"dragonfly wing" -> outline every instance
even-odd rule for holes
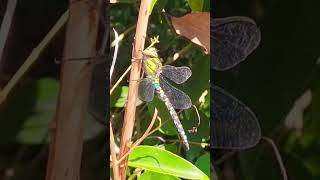
[[[211,20],[210,26],[211,48],[211,53],[213,56],[212,67],[216,70],[224,70],[229,69],[233,67],[245,59],[248,55],[252,53],[255,48],[259,45],[261,37],[260,30],[252,19],[245,17],[233,16],[235,17],[218,18]]]
[[[189,96],[182,91],[174,87],[167,82],[164,78],[160,76],[160,85],[166,95],[169,99],[171,103],[175,109],[187,109],[191,107],[192,106],[192,102]]]
[[[178,84],[181,84],[185,82],[192,74],[192,72],[190,68],[185,66],[181,67],[176,67],[168,65],[164,65],[166,66],[163,66],[161,70],[162,70],[162,75],[163,75],[174,82]]]
[[[252,147],[256,145],[259,141],[261,137],[261,132],[259,124],[257,119],[253,112],[245,105],[227,92],[222,89],[218,87],[213,85],[211,88],[211,92],[213,93],[211,97],[211,115],[211,148],[236,149],[244,149]]]
[[[146,78],[145,78],[141,80],[139,84],[138,94],[139,98],[140,99],[147,102],[153,101],[152,100],[154,96],[154,92],[155,90],[153,84],[152,84],[150,79]]]

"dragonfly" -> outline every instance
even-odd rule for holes
[[[211,111],[211,148],[226,149],[246,149],[255,146],[259,141],[261,137],[261,130],[256,116],[246,105],[226,91],[211,82],[210,87],[212,95],[210,102],[212,106]],[[211,19],[210,25],[211,29],[210,34],[211,41],[212,69],[218,71],[222,71],[230,69],[246,59],[248,55],[252,53],[256,49],[260,42],[261,37],[260,30],[252,19],[246,17],[234,16],[231,17]]]
[[[185,66],[181,67],[177,67],[169,65],[162,65],[161,61],[158,55],[157,50],[154,46],[154,44],[159,43],[158,37],[156,37],[150,41],[152,41],[151,45],[142,52],[143,56],[142,60],[143,68],[143,72],[146,73],[146,78],[140,80],[138,92],[139,98],[144,101],[149,102],[153,100],[155,92],[158,95],[159,99],[163,101],[168,110],[186,149],[186,151],[190,149],[187,136],[180,121],[177,113],[174,109],[187,109],[192,106],[192,102],[190,98],[187,94],[171,85],[167,80],[168,79],[172,81],[177,84],[181,84],[185,82],[193,74],[190,68]]]

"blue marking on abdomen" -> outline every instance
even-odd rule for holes
[[[155,89],[155,90],[159,91],[160,89],[159,84],[153,84]]]

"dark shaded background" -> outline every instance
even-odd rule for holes
[[[61,62],[62,58],[64,39],[64,29],[55,36],[55,38],[41,54],[40,58],[36,62],[10,94],[8,98],[0,107],[0,180],[19,180],[23,179],[28,180],[40,180],[45,179],[46,167],[48,152],[48,141],[47,136],[54,116],[57,97],[59,88],[60,64],[55,63],[56,60]],[[3,57],[5,61],[1,66],[0,71],[0,87],[3,87],[9,79],[17,70],[49,31],[68,7],[68,1],[64,0],[48,1],[34,0],[32,1],[18,1]],[[81,179],[107,179],[108,175],[107,160],[106,156],[108,147],[106,139],[106,129],[92,116],[95,111],[90,107],[93,112],[88,112],[88,121],[86,125],[85,142],[83,152],[83,159],[81,173]],[[5,12],[7,1],[3,0],[0,3],[0,22]],[[102,74],[101,82],[93,82],[92,84],[106,86],[106,74]],[[103,101],[105,106],[102,116],[106,114],[108,100],[104,96],[97,99]],[[104,88],[93,88],[93,90],[99,89],[108,90]],[[105,63],[103,71],[108,69]],[[106,119],[98,119],[102,121]],[[96,104],[89,104],[93,106]]]
[[[266,1],[256,0],[226,0],[213,2],[211,16],[215,17],[238,16],[246,16],[254,19],[260,28],[262,37],[260,45],[246,60],[230,70],[222,72],[213,72],[213,82],[228,91],[251,108],[258,118],[261,126],[263,136],[267,136],[273,139],[278,147],[283,159],[289,179],[320,179],[320,145],[319,141],[320,117],[320,66],[319,62],[320,52],[319,44],[320,40],[320,26],[317,22],[320,17],[320,1],[312,0],[301,1],[277,0]],[[261,141],[255,148],[242,151],[231,157],[217,168],[221,179],[282,179],[280,169],[272,149],[265,141]],[[295,100],[301,96],[309,88],[312,92],[312,102],[305,110],[303,116],[303,126],[300,131],[286,127],[285,118],[294,105]],[[220,151],[213,151],[219,160]]]

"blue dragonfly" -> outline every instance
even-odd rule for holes
[[[190,146],[188,142],[187,136],[180,121],[177,113],[174,109],[187,109],[192,106],[192,102],[188,95],[171,85],[166,79],[169,79],[173,82],[177,84],[181,84],[188,80],[192,73],[191,69],[185,66],[181,67],[176,67],[168,65],[162,65],[162,64],[158,55],[157,50],[154,46],[155,43],[159,43],[157,38],[152,40],[152,44],[147,48],[143,52],[142,65],[143,63],[143,70],[146,74],[146,78],[142,79],[139,84],[139,91],[138,95],[141,100],[148,102],[152,101],[155,93],[158,95],[159,99],[163,101],[169,112],[186,149],[189,150]]]
[[[229,93],[211,82],[211,140],[211,148],[226,149],[245,149],[255,146],[259,141],[261,137],[261,130],[257,119],[254,113],[243,103]],[[259,44],[261,39],[260,31],[254,21],[246,17],[233,16],[235,17],[231,17],[211,19],[211,30],[210,34],[211,42],[211,55],[212,57],[211,68],[216,71],[222,71],[230,69],[246,59],[249,54],[253,52]]]

